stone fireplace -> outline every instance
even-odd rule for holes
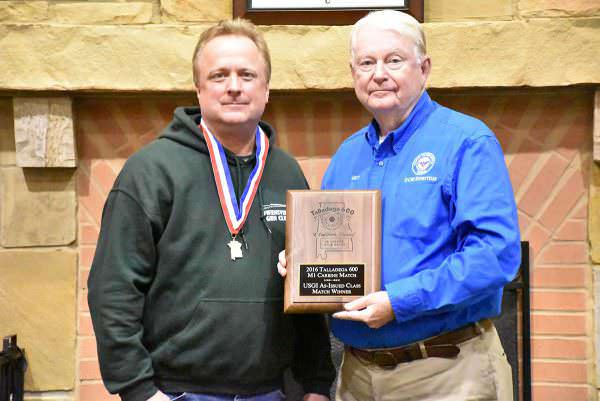
[[[189,59],[198,35],[212,23],[232,16],[232,0],[0,0],[0,337],[16,334],[30,361],[25,380],[26,401],[97,401],[118,399],[106,392],[100,379],[94,335],[86,301],[86,282],[95,247],[104,200],[126,158],[161,133],[175,106],[195,104]],[[531,246],[531,357],[533,401],[597,401],[600,380],[598,310],[600,295],[600,72],[600,4],[593,0],[485,0],[424,0],[425,30],[434,67],[429,81],[432,99],[483,120],[496,133],[504,150],[518,206],[522,238]],[[278,144],[299,160],[312,188],[317,188],[333,152],[347,136],[370,120],[355,99],[348,69],[348,26],[261,25],[272,52],[273,68],[270,102],[264,118],[278,129]]]
[[[548,90],[520,89],[522,90],[432,91],[433,100],[484,120],[497,135],[504,150],[518,206],[522,239],[528,241],[532,249],[531,295],[532,371],[535,399],[545,392],[559,391],[569,395],[565,399],[586,399],[593,361],[589,352],[593,346],[590,328],[594,325],[590,300],[592,296],[592,274],[588,258],[588,205],[592,151],[592,118],[593,92],[586,89],[562,89]],[[95,247],[103,204],[115,178],[127,157],[133,152],[156,137],[171,118],[174,106],[194,104],[194,96],[131,97],[81,97],[75,101],[75,113],[79,126],[77,133],[79,164],[77,173],[79,260],[79,383],[82,400],[102,392],[92,329],[86,301],[86,281]],[[332,93],[273,94],[264,118],[277,128],[279,145],[298,158],[312,187],[317,189],[330,157],[344,138],[368,122],[370,118],[357,102],[352,91]]]

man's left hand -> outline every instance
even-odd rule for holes
[[[308,393],[304,395],[303,400],[304,401],[329,401],[329,398],[323,395],[314,393]]]
[[[344,305],[345,311],[334,313],[332,317],[339,319],[360,321],[365,323],[371,328],[379,328],[394,319],[394,313],[388,295],[386,291],[378,291],[357,299]]]

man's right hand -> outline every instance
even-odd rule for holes
[[[287,273],[286,266],[287,264],[285,254],[285,250],[283,250],[279,253],[278,260],[277,269],[279,273],[282,277],[285,277]]]
[[[160,391],[157,391],[154,395],[147,400],[148,401],[170,401],[170,398],[165,394]]]

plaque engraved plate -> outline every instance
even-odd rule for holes
[[[321,191],[306,191],[288,191],[287,196],[286,246],[287,268],[284,309],[286,313],[330,312],[343,309],[343,304],[380,289],[381,215],[381,203],[380,192],[375,190]]]
[[[361,296],[365,295],[364,278],[364,264],[334,264],[330,265],[324,264],[301,264],[299,283],[301,296],[308,295],[333,296],[350,295]]]

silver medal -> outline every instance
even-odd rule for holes
[[[228,245],[230,249],[231,259],[235,261],[237,257],[238,258],[242,258],[243,257],[242,250],[242,244],[234,238],[232,238],[232,240],[226,245]]]

